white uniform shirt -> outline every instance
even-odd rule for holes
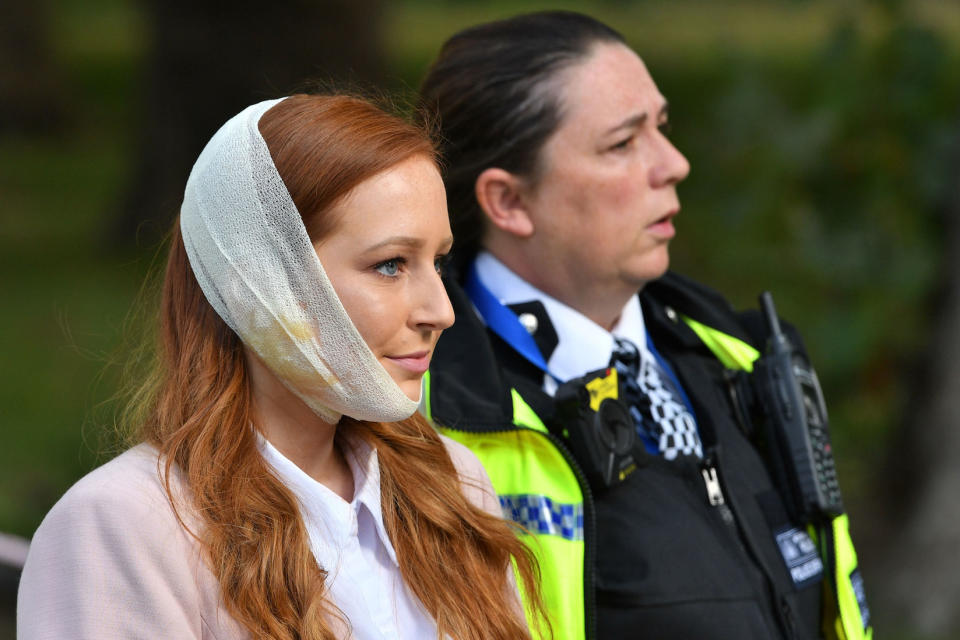
[[[609,366],[614,346],[614,337],[626,338],[635,344],[644,358],[650,357],[647,346],[645,325],[638,296],[631,296],[621,312],[617,323],[610,332],[574,309],[544,293],[518,276],[490,253],[481,250],[476,259],[477,275],[485,287],[504,305],[517,304],[536,300],[543,304],[558,338],[558,344],[547,361],[550,372],[563,382]],[[546,393],[553,395],[557,387],[556,381],[549,375],[545,374],[543,388]]]
[[[283,482],[299,500],[312,551],[319,565],[329,572],[327,584],[331,601],[344,614],[352,628],[352,638],[359,640],[387,639],[410,640],[436,637],[436,624],[404,584],[393,547],[384,527],[381,508],[380,475],[377,452],[361,441],[354,440],[343,450],[353,476],[356,495],[349,503],[322,484],[314,480],[261,437],[259,441],[261,453]]]

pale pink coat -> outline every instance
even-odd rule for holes
[[[34,536],[19,587],[16,634],[19,640],[208,639],[237,639],[250,637],[223,608],[218,583],[201,558],[197,542],[177,520],[158,474],[156,452],[152,447],[143,444],[126,452],[79,480],[47,514]],[[444,443],[460,475],[463,492],[474,504],[499,517],[501,508],[483,468],[472,452],[444,437]],[[175,492],[183,490],[176,478],[172,485]],[[516,601],[505,606],[519,607]]]

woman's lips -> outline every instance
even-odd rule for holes
[[[431,357],[430,351],[418,351],[418,352],[396,356],[386,356],[388,360],[413,373],[421,375],[427,371],[429,367]]]
[[[647,226],[647,231],[660,238],[665,239],[669,239],[675,236],[676,232],[675,228],[672,222],[673,217],[678,213],[678,210],[674,210],[667,213],[666,215]]]

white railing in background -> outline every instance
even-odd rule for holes
[[[29,541],[19,536],[0,532],[0,565],[5,565],[18,570],[23,568],[29,547]]]

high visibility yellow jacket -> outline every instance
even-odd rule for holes
[[[758,448],[737,418],[729,397],[730,371],[749,370],[758,354],[758,316],[737,314],[715,292],[675,274],[668,274],[641,292],[645,324],[659,352],[670,362],[693,404],[705,449],[705,461],[683,456],[672,462],[638,452],[640,467],[621,484],[608,490],[592,490],[560,434],[564,426],[554,424],[552,399],[540,390],[544,375],[483,326],[458,284],[447,282],[458,322],[440,339],[426,383],[423,403],[428,417],[447,435],[470,447],[484,464],[499,495],[505,516],[527,528],[524,537],[541,562],[543,596],[557,640],[608,639],[631,637],[725,639],[813,638],[870,639],[872,631],[846,514],[818,528],[804,522],[791,522]],[[722,508],[710,504],[702,473],[707,463],[717,471],[725,499]],[[552,348],[534,335],[543,352]],[[550,327],[545,315],[539,325]]]

